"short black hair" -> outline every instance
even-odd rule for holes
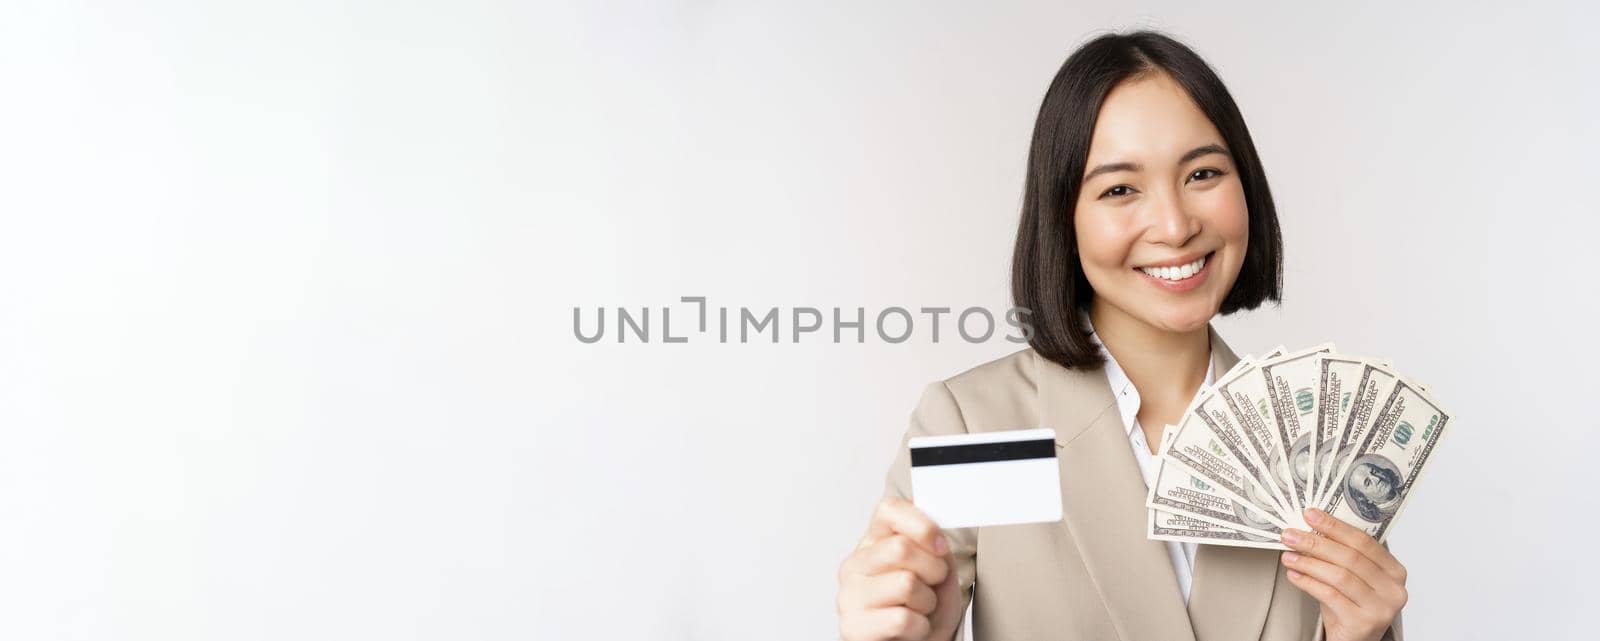
[[[1221,314],[1259,307],[1266,300],[1281,301],[1283,240],[1266,177],[1245,123],[1228,90],[1210,66],[1189,47],[1162,33],[1144,30],[1094,37],[1070,55],[1052,81],[1040,106],[1030,147],[1023,201],[1012,265],[1012,292],[1015,306],[1028,310],[1032,331],[1028,342],[1039,354],[1067,368],[1095,369],[1105,362],[1080,318],[1094,297],[1079,260],[1073,219],[1098,113],[1107,94],[1123,80],[1163,71],[1185,90],[1220,133],[1233,157],[1247,203],[1249,243],[1238,277],[1219,309]]]

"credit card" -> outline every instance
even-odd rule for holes
[[[1054,429],[1039,428],[966,434],[916,437],[909,440],[913,503],[943,529],[1059,521],[1063,515]]]

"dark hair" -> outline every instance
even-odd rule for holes
[[[1029,343],[1039,354],[1067,368],[1099,368],[1104,362],[1078,315],[1087,308],[1094,295],[1078,256],[1073,216],[1099,110],[1106,95],[1123,80],[1163,71],[1181,85],[1221,134],[1233,157],[1248,207],[1249,244],[1237,279],[1221,305],[1220,314],[1259,307],[1265,300],[1280,301],[1282,282],[1282,242],[1276,212],[1264,172],[1245,123],[1225,85],[1201,57],[1188,47],[1166,35],[1148,30],[1098,36],[1075,51],[1056,74],[1041,104],[1031,142],[1021,216],[1013,258],[1012,291],[1015,306],[1029,310],[1033,329]]]

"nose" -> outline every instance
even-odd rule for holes
[[[1173,247],[1181,247],[1201,231],[1201,220],[1189,212],[1180,196],[1167,189],[1165,195],[1156,199],[1149,217],[1150,222],[1146,233],[1147,239],[1158,244],[1163,244]]]

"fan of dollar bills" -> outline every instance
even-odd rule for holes
[[[1197,396],[1176,426],[1166,426],[1159,452],[1160,466],[1147,498],[1149,539],[1281,549],[1280,532],[1287,526],[1310,531],[1301,513],[1314,506],[1359,528],[1381,541],[1408,499],[1446,429],[1451,415],[1419,383],[1395,372],[1386,361],[1337,354],[1330,343],[1292,352],[1276,349],[1261,358],[1246,357]]]

